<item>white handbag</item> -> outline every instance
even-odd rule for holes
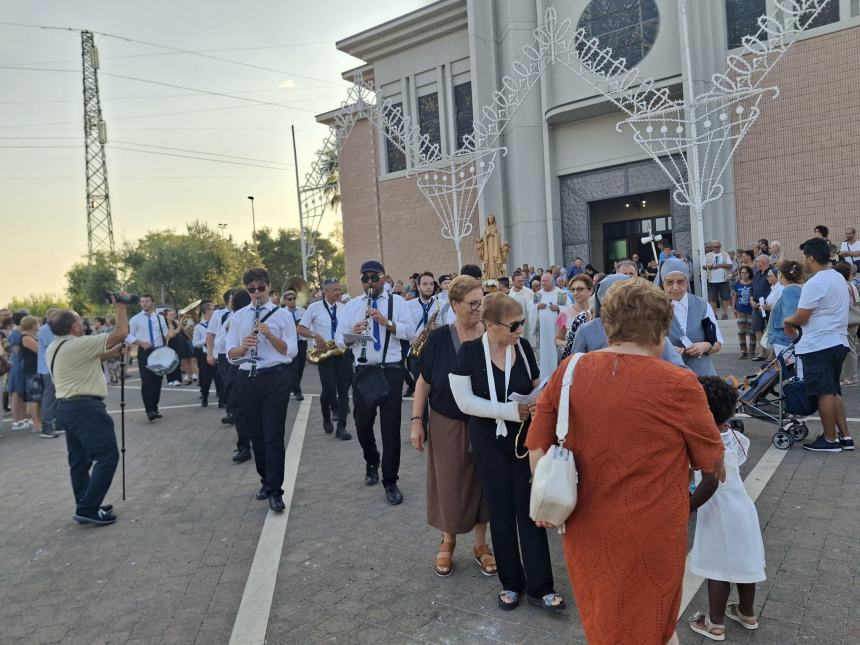
[[[530,516],[532,520],[546,522],[558,527],[558,533],[564,533],[566,521],[576,506],[578,477],[574,457],[571,451],[563,447],[568,431],[569,403],[575,365],[583,354],[579,353],[572,356],[566,368],[563,378],[558,409],[556,428],[557,443],[551,446],[548,452],[538,461],[533,475],[530,499]]]

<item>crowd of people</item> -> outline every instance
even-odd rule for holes
[[[708,580],[709,608],[691,619],[688,627],[712,640],[725,640],[727,618],[750,630],[758,626],[753,607],[756,583],[764,580],[764,551],[756,513],[738,474],[750,442],[731,427],[739,391],[717,376],[712,358],[723,346],[718,316],[736,316],[743,357],[759,359],[794,348],[796,367],[809,397],[816,398],[824,433],[803,448],[831,453],[852,449],[840,387],[856,383],[856,359],[844,361],[854,349],[860,314],[856,277],[860,246],[850,236],[834,256],[825,227],[819,227],[794,260],[775,242],[760,241],[754,249],[731,254],[712,241],[707,256],[708,294],[695,295],[690,263],[667,248],[645,267],[635,257],[617,262],[614,275],[598,275],[577,257],[569,268],[518,268],[508,277],[484,281],[480,267],[466,264],[457,275],[414,274],[405,284],[392,279],[378,260],[367,260],[360,268],[361,296],[346,297],[337,278],[325,280],[315,301],[301,304],[295,291],[276,292],[265,268],[248,268],[242,286],[223,293],[223,307],[204,299],[189,339],[170,311],[160,314],[150,293],[140,294],[140,312],[128,319],[126,305],[115,301],[113,317],[97,318],[90,335],[76,312],[51,309],[43,322],[25,312],[0,311],[0,324],[12,358],[6,378],[15,429],[35,428],[46,438],[65,431],[78,522],[102,526],[117,521],[112,506],[103,504],[118,461],[113,422],[103,407],[108,385],[123,367],[124,345],[135,352],[148,421],[160,419],[159,400],[166,369],[153,369],[161,347],[172,345],[186,384],[198,382],[201,406],[208,406],[211,386],[237,436],[233,462],[254,461],[261,485],[254,495],[276,512],[284,511],[285,425],[290,398],[304,399],[301,385],[307,357],[319,366],[322,432],[347,442],[350,411],[364,462],[364,483],[371,488],[381,482],[387,502],[400,505],[401,415],[404,399],[411,395],[410,443],[426,456],[427,523],[441,533],[431,568],[440,578],[454,575],[457,536],[475,533],[471,557],[482,574],[499,580],[498,608],[511,612],[523,601],[551,614],[566,611],[566,600],[556,591],[546,530],[553,527],[528,516],[533,468],[555,442],[564,371],[576,360],[567,413],[571,429],[563,443],[577,457],[579,503],[564,525],[564,553],[586,635],[590,643],[674,643],[686,555],[688,515],[699,513],[689,567]],[[738,587],[739,603],[728,604],[731,584]],[[373,430],[379,416],[381,451]],[[607,436],[624,450],[607,450]]]

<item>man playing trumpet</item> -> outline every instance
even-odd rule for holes
[[[338,313],[345,306],[340,304],[341,288],[337,278],[328,278],[323,283],[323,299],[309,305],[297,328],[300,337],[311,339],[322,356],[317,365],[322,388],[320,402],[322,410],[323,428],[328,435],[334,432],[337,439],[350,440],[353,436],[346,431],[347,413],[349,402],[348,396],[352,373],[352,355],[348,352],[338,351],[334,344],[338,323]],[[332,421],[333,413],[336,420],[336,430]]]

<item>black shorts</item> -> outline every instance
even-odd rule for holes
[[[731,290],[728,282],[721,282],[717,283],[708,283],[708,298],[710,302],[717,302],[718,300],[723,303],[731,300]]]
[[[44,388],[42,377],[39,373],[34,374],[25,374],[25,383],[24,400],[27,402],[41,402]]]
[[[798,355],[801,361],[803,370],[803,378],[806,394],[810,396],[831,395],[841,395],[840,379],[844,360],[849,352],[848,346],[838,345],[822,350]]]

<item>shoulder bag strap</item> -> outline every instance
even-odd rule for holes
[[[455,354],[460,350],[461,342],[457,332],[453,324],[448,325],[451,338],[453,346],[454,346]]]
[[[569,430],[569,404],[574,374],[574,369],[578,361],[584,354],[578,353],[572,356],[565,370],[561,387],[559,406],[557,417],[556,430],[556,436],[558,441],[558,445],[563,445]]]
[[[223,313],[221,319],[221,324],[223,325],[230,314],[231,312],[228,310]]]
[[[277,307],[275,307],[266,314],[259,322],[259,323],[263,323],[277,311],[280,309]]]
[[[70,339],[67,339],[58,344],[58,345],[52,358],[50,371],[51,373],[52,378],[53,378],[54,368],[54,366],[57,354],[62,346],[62,345],[66,343]]]
[[[390,328],[386,326],[386,333],[381,361],[384,365],[386,357],[391,335]],[[393,313],[393,304],[394,306],[393,294],[389,294],[388,297],[389,301],[388,308],[388,313],[387,317],[389,321],[392,321]]]
[[[531,371],[530,366],[524,351],[521,343],[521,339],[517,341],[517,347],[520,354],[522,358],[529,377],[530,382],[533,380]]]

